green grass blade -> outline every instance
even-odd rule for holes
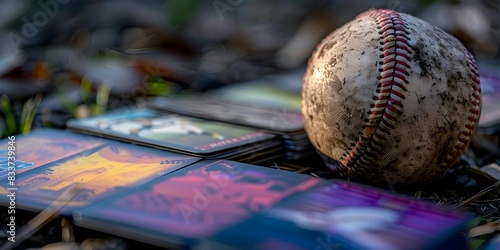
[[[41,103],[42,97],[40,94],[36,94],[38,95],[33,99],[30,98],[23,108],[23,114],[25,114],[24,120],[22,120],[21,127],[22,128],[21,133],[25,134],[30,132],[32,127],[33,121],[35,117],[39,104]]]
[[[7,131],[5,120],[0,116],[0,138],[4,138],[4,137],[8,136]]]
[[[22,133],[23,127],[23,125],[26,121],[27,120],[29,107],[32,106],[33,100],[34,99],[30,98],[24,104],[21,113],[19,128],[20,128],[20,132]]]
[[[8,135],[12,135],[17,133],[17,124],[13,109],[12,108],[10,100],[7,95],[4,95],[0,97],[1,108],[4,114],[6,122],[6,130],[5,134]]]
[[[109,98],[111,88],[109,84],[105,83],[102,83],[99,87],[96,94],[96,101],[95,105],[92,106],[92,112],[91,110],[92,115],[98,115],[103,114],[106,110],[107,105]]]
[[[147,82],[146,89],[147,89],[147,93],[148,95],[159,96],[163,96],[168,95],[173,93],[170,82],[166,81],[160,81],[156,82]]]
[[[92,92],[92,81],[86,78],[83,78],[80,85],[82,101],[85,102],[91,98]]]

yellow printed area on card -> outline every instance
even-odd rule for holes
[[[63,193],[78,183],[82,190],[68,205],[73,206],[81,206],[87,204],[95,198],[118,188],[127,188],[136,186],[149,181],[195,162],[200,159],[198,158],[165,151],[121,143],[110,143],[99,148],[83,153],[72,158],[52,163],[42,168],[34,170],[18,176],[16,181],[17,197],[23,197],[18,201],[18,205],[25,205],[29,207],[38,207],[49,204],[54,201]],[[8,194],[8,189],[2,188],[0,193]]]

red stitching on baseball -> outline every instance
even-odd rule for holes
[[[381,71],[374,105],[371,105],[368,122],[364,125],[364,131],[360,134],[357,142],[350,152],[346,154],[340,164],[350,170],[356,168],[363,168],[372,163],[374,156],[371,152],[379,152],[383,142],[387,140],[386,135],[390,134],[389,130],[394,128],[394,124],[398,115],[402,113],[402,107],[401,100],[405,99],[404,94],[406,88],[402,83],[408,83],[406,79],[408,72],[410,56],[410,49],[408,33],[406,26],[400,15],[394,11],[386,10],[369,10],[358,17],[368,16],[374,19],[380,31],[382,42]]]
[[[455,162],[456,162],[463,152],[468,144],[471,140],[475,130],[477,122],[479,118],[481,106],[481,99],[480,95],[481,91],[479,73],[477,66],[473,57],[465,47],[458,41],[457,42],[461,48],[467,56],[468,62],[472,75],[472,79],[473,83],[472,88],[474,92],[470,96],[471,103],[473,106],[473,108],[469,109],[470,115],[468,118],[469,123],[464,126],[465,130],[461,131],[459,137],[458,141],[456,144],[448,154],[446,158],[441,165],[442,171],[433,173],[436,175],[440,175],[445,170],[451,166]]]

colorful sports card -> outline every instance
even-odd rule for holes
[[[109,141],[98,138],[80,135],[66,131],[46,129],[40,129],[34,131],[29,134],[16,136],[15,145],[14,143],[15,151],[13,156],[15,160],[15,169],[17,175],[28,170],[42,166],[48,163],[68,157],[98,146]],[[5,146],[0,149],[0,179],[6,178],[7,174],[8,157],[7,140],[2,140],[0,144]]]
[[[291,110],[284,107],[250,106],[253,104],[244,102],[225,99],[215,95],[206,94],[201,96],[175,97],[166,99],[162,98],[158,98],[151,100],[149,106],[160,109],[181,114],[221,121],[247,126],[265,129],[275,132],[289,132],[303,129],[303,122],[300,110]]]
[[[296,192],[305,190],[321,182],[321,179],[295,173],[225,160],[206,160],[179,170],[164,177],[133,192],[127,192],[121,197],[100,203],[81,211],[78,218],[82,218],[80,222],[84,227],[96,227],[96,223],[104,223],[107,227],[98,229],[119,235],[126,231],[133,231],[136,238],[142,241],[153,237],[166,239],[170,237],[197,239],[211,236],[224,228],[240,221],[259,211],[268,208],[278,201]]]
[[[238,102],[248,103],[251,106],[260,106],[272,108],[282,108],[286,107],[289,111],[300,111],[301,107],[301,93],[302,81],[285,81],[274,78],[263,78],[261,79],[249,82],[230,85],[223,88],[216,89],[213,93],[219,97],[228,100],[232,100]]]
[[[470,215],[458,210],[440,207],[430,203],[366,186],[346,181],[328,181],[321,185],[307,191],[288,198],[279,203],[270,209],[238,225],[224,231],[214,237],[214,242],[239,249],[385,249],[465,249],[465,238],[458,233],[465,230],[467,224],[471,219]]]
[[[310,151],[312,147],[305,132],[301,109],[301,93],[303,70],[290,72],[280,75],[267,76],[263,78],[247,82],[236,83],[208,91],[203,94],[171,97],[158,97],[145,100],[139,104],[155,109],[211,120],[219,121],[261,129],[268,131],[279,136],[283,143],[283,148],[286,153],[283,157],[288,160],[294,160],[302,158],[306,155],[306,151]]]
[[[158,114],[151,110],[143,109],[127,109],[100,116],[79,120],[73,120],[68,123],[68,127],[81,131],[89,131],[102,134],[104,136],[111,136],[120,139],[131,140],[140,143],[198,155],[207,155],[251,144],[256,142],[268,140],[276,136],[256,130],[218,122],[208,121],[187,117],[170,114]]]
[[[87,205],[93,199],[118,188],[133,187],[139,185],[186,166],[199,160],[199,158],[128,144],[113,142],[82,153],[68,159],[61,160],[16,176],[16,194],[18,198],[17,205],[34,209],[43,208],[53,202],[68,189],[76,185],[83,189],[67,206],[74,207]],[[5,187],[0,187],[0,194],[9,194]]]
[[[201,96],[190,96],[163,98],[156,98],[146,101],[145,105],[153,108],[212,120],[216,120],[269,130],[278,133],[289,133],[295,131],[303,131],[304,127],[300,106],[301,106],[301,100],[302,72],[295,72],[287,76],[283,76],[267,77],[249,82],[237,83],[213,90]]]
[[[482,133],[491,134],[497,133],[500,129],[500,72],[496,69],[494,70],[481,70],[481,75],[482,106],[481,115],[478,128],[478,132]]]

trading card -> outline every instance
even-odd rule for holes
[[[465,230],[467,223],[473,218],[465,212],[445,207],[440,207],[430,203],[351,182],[338,180],[326,182],[304,192],[291,196],[262,213],[220,233],[214,237],[215,241],[240,249],[274,249],[280,249],[286,246],[289,249],[328,249],[332,248],[349,249],[447,249],[448,244],[455,244],[458,240],[465,244],[463,236],[458,233]]]
[[[302,130],[304,126],[302,116],[300,110],[296,110],[285,107],[270,107],[256,103],[251,103],[247,101],[229,99],[225,99],[225,96],[220,96],[212,94],[206,94],[204,95],[187,96],[181,97],[157,98],[149,100],[145,105],[154,108],[171,112],[214,120],[227,122],[251,127],[260,128],[272,131],[276,133],[285,133],[293,131]]]
[[[223,121],[242,125],[270,130],[276,133],[289,133],[295,131],[303,131],[304,127],[300,106],[301,106],[301,94],[302,74],[294,72],[294,74],[272,77],[267,77],[252,81],[232,84],[210,91],[203,95],[199,95],[168,98],[156,98],[145,101],[145,105],[157,109],[209,119]]]
[[[497,133],[500,129],[500,72],[494,71],[486,71],[481,73],[481,80],[482,102],[481,116],[479,122],[478,128],[478,132],[489,134]]]
[[[285,108],[291,111],[300,111],[301,107],[301,81],[299,84],[270,78],[263,78],[258,80],[242,83],[238,83],[226,86],[222,88],[215,89],[212,93],[226,100],[232,100],[238,102],[246,103],[251,106],[259,106],[271,108],[275,107],[278,108]]]
[[[68,159],[61,160],[16,176],[15,186],[18,199],[16,204],[32,210],[46,207],[68,189],[77,184],[83,189],[67,206],[74,207],[87,205],[94,198],[116,189],[136,186],[157,178],[197,161],[199,158],[129,144],[113,142],[87,151]],[[9,194],[9,190],[4,187],[0,187],[0,194]],[[4,201],[6,196],[2,195]]]
[[[109,141],[98,138],[88,136],[80,135],[66,131],[47,129],[33,130],[30,134],[24,135],[18,135],[14,141],[12,146],[15,150],[12,150],[10,161],[15,163],[15,173],[19,174],[31,169],[39,167],[54,161],[68,157],[98,146]],[[8,167],[9,161],[8,148],[9,145],[7,139],[0,141],[3,146],[0,150],[0,179],[6,178],[8,172]]]
[[[118,198],[100,203],[79,212],[80,223],[86,227],[91,227],[96,222],[106,223],[106,228],[99,228],[119,235],[121,231],[135,231],[136,239],[143,240],[153,237],[159,238],[173,236],[183,238],[198,239],[212,236],[218,231],[264,209],[268,208],[278,201],[294,193],[305,190],[321,182],[321,179],[295,173],[225,160],[205,160],[172,173],[152,183]]]
[[[227,151],[217,154],[205,157],[205,159],[224,159],[240,161],[241,160],[235,160],[244,157],[252,156],[257,157],[262,154],[273,153],[278,154],[282,149],[280,141],[267,141],[269,142],[264,142],[250,145],[245,147],[239,147],[232,151]]]
[[[158,114],[151,110],[143,109],[126,109],[117,112],[95,117],[79,120],[73,120],[68,123],[69,127],[76,130],[89,131],[96,133],[100,133],[104,136],[112,136],[118,138],[135,141],[147,145],[158,146],[181,152],[185,152],[197,155],[207,155],[251,144],[256,142],[265,141],[273,138],[276,136],[254,129],[246,128],[234,125],[225,124],[220,122],[209,121],[170,114]]]

